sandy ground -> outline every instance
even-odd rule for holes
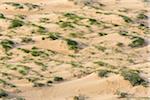
[[[0,13],[6,17],[4,19],[0,17],[0,41],[7,39],[13,41],[16,45],[6,52],[2,46],[0,46],[0,88],[4,90],[9,94],[8,97],[5,97],[1,100],[23,100],[19,98],[27,100],[121,100],[150,100],[150,90],[149,86],[145,87],[141,85],[134,86],[120,74],[120,69],[131,69],[140,71],[140,75],[146,82],[150,78],[149,47],[149,35],[150,31],[146,26],[149,19],[140,19],[136,17],[142,13],[147,14],[149,10],[148,3],[141,0],[97,0],[98,2],[93,5],[89,5],[85,6],[81,3],[76,4],[72,1],[64,0],[0,0]],[[128,45],[132,42],[132,36],[142,37],[146,43],[139,47],[133,48]],[[79,50],[71,50],[67,44],[66,39],[70,39],[78,42]],[[23,21],[25,23],[20,27],[10,28],[13,19],[18,19]],[[33,56],[32,53],[27,53],[19,49],[32,50],[33,47],[37,47],[41,54],[37,56]],[[107,77],[99,77],[98,72],[103,69],[111,70],[111,71],[116,73],[109,73]],[[64,14],[67,13],[72,13],[82,17],[72,22],[73,19],[68,19]],[[73,27],[68,26],[66,27],[62,27],[58,23],[61,21],[69,21],[73,23]],[[51,32],[57,33],[61,36],[59,39],[53,40],[48,37]],[[120,15],[127,16],[133,20],[133,22],[126,22]],[[126,97],[122,98],[117,94],[118,92],[129,93]],[[130,36],[125,36],[118,34],[123,31],[127,31]],[[32,41],[23,42],[22,38],[32,38]],[[96,19],[93,24],[89,24],[88,19]],[[94,63],[100,61],[108,64],[100,65]],[[98,35],[101,33],[107,33],[107,35],[102,36]],[[55,80],[56,77],[62,78],[62,80]],[[123,46],[118,46],[119,42],[123,44]],[[11,2],[18,3],[14,6]],[[145,26],[139,26],[142,22]],[[19,6],[23,6],[23,8],[16,8]],[[15,87],[11,86],[10,84],[17,86]],[[39,6],[32,7],[37,4]],[[40,85],[35,87],[35,84]],[[31,4],[29,6],[25,3]]]

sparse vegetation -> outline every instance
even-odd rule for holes
[[[139,37],[133,37],[132,42],[128,45],[131,47],[139,47],[144,45],[145,44],[145,40],[143,38]]]
[[[146,86],[147,84],[147,82],[139,75],[140,73],[138,71],[134,70],[122,70],[121,74],[124,78],[126,80],[130,81],[130,82],[133,86],[140,85]]]
[[[132,19],[127,16],[123,15],[118,15],[121,17],[122,17],[124,21],[128,23],[132,23],[133,22]]]
[[[59,21],[58,24],[61,28],[75,28],[75,27],[72,22],[66,21]]]
[[[38,0],[0,0],[0,78],[0,99],[13,100],[38,99],[42,98],[43,100],[50,99],[70,99],[74,100],[99,99],[111,99],[110,97],[114,97],[112,99],[149,99],[147,91],[149,88],[149,82],[148,78],[150,73],[149,66],[147,65],[149,50],[147,50],[149,43],[148,36],[150,32],[148,25],[148,6],[147,2],[135,0],[134,1],[138,3],[132,3],[128,5],[120,0],[109,0],[109,3],[105,2],[106,0],[42,0],[38,2]],[[73,1],[79,4],[80,5],[74,5]],[[146,97],[137,98],[142,95]],[[107,94],[106,97],[102,94]],[[66,95],[70,90],[71,92]],[[28,91],[29,89],[33,91]]]
[[[0,19],[5,19],[5,18],[4,14],[0,13]]]
[[[82,17],[81,17],[73,13],[66,13],[63,15],[69,19],[76,21],[82,20],[84,18]]]
[[[8,95],[8,93],[2,89],[0,89],[0,98],[5,97],[9,96]]]
[[[65,80],[61,77],[57,76],[55,78],[54,76],[54,81],[55,81],[59,82]]]
[[[148,19],[148,15],[147,17],[144,13],[141,13],[137,15],[137,18],[140,19]]]
[[[100,35],[98,36],[103,36],[107,35],[107,33],[102,32],[98,33]]]
[[[103,70],[99,70],[98,75],[100,77],[108,77],[108,75],[111,71],[110,70],[102,69]]]
[[[15,43],[13,41],[6,39],[5,39],[0,42],[2,43],[0,43],[5,50],[6,51],[10,50],[11,49],[15,46]]]
[[[76,40],[66,39],[66,41],[68,45],[70,50],[76,50],[80,47],[78,47],[78,42],[74,41]]]
[[[11,24],[9,28],[13,28],[20,27],[24,25],[24,22],[18,19],[15,19],[11,21]]]
[[[34,42],[34,40],[32,38],[28,37],[23,37],[22,40],[22,42],[27,43]]]
[[[118,98],[126,98],[130,95],[126,92],[117,91]]]
[[[60,37],[59,33],[55,32],[50,32],[48,38],[53,39],[51,40],[56,40],[60,38],[61,36]]]
[[[88,21],[90,25],[100,25],[100,21],[99,23],[98,20],[90,18]]]

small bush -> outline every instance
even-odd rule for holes
[[[71,19],[75,21],[82,20],[84,18],[82,17],[81,17],[73,13],[66,13],[63,15],[69,19]]]
[[[50,32],[48,38],[53,39],[51,40],[56,40],[60,38],[61,36],[60,37],[59,33],[54,32]]]
[[[23,75],[27,75],[29,72],[29,70],[30,68],[26,66],[20,65],[18,65],[17,68],[18,72]]]
[[[24,25],[24,22],[18,19],[15,19],[11,21],[11,24],[9,28],[13,28],[20,27]]]
[[[55,78],[54,76],[54,81],[61,81],[65,80],[61,77],[56,76]]]
[[[104,36],[108,34],[106,33],[101,32],[97,34],[99,34],[99,36]]]
[[[30,50],[31,55],[36,57],[39,56],[48,56],[50,54],[48,54],[43,51],[42,51],[35,47],[33,47],[31,51]]]
[[[133,42],[128,45],[131,47],[139,47],[144,45],[145,44],[145,40],[143,38],[139,37],[134,37],[132,41]]]
[[[35,41],[31,39],[33,38],[24,37],[23,39],[22,37],[22,42],[27,43],[33,42]]]
[[[75,28],[72,22],[66,21],[67,22],[63,21],[59,21],[58,24],[61,28]]]
[[[140,85],[146,86],[147,84],[147,82],[143,79],[141,78],[138,71],[134,70],[122,70],[121,74],[124,78],[126,80],[130,81],[130,82],[133,86]]]
[[[130,95],[126,92],[117,91],[118,98],[126,98]]]
[[[5,93],[7,92],[2,89],[0,89],[0,98],[5,97],[9,96],[7,95],[9,94]]]
[[[136,17],[139,19],[148,19],[148,16],[144,15],[146,14],[141,13]]]
[[[133,22],[132,19],[131,20],[128,16],[122,15],[118,15],[123,18],[125,22],[129,23]]]
[[[7,51],[13,48],[15,44],[13,41],[6,39],[5,39],[0,42],[2,43],[0,43],[5,50],[6,51]]]
[[[35,82],[33,86],[34,87],[42,87],[47,86],[43,83],[41,83]]]
[[[123,36],[128,36],[128,32],[126,31],[120,31],[119,34]]]
[[[102,46],[95,46],[95,48],[103,52],[107,49],[106,47]]]
[[[66,39],[66,41],[69,47],[69,49],[73,50],[77,50],[78,48],[78,42],[75,41],[70,39]]]
[[[112,72],[111,71],[103,69],[102,71],[101,69],[98,73],[98,76],[101,77],[108,77],[108,73]]]
[[[123,47],[124,45],[124,44],[120,42],[116,44],[118,47]]]
[[[37,32],[42,33],[46,33],[47,31],[47,29],[46,28],[42,26],[38,26],[38,28]]]
[[[5,19],[5,18],[4,14],[0,13],[0,19]]]
[[[24,8],[22,4],[13,2],[5,2],[5,4],[13,6],[17,9],[23,9]]]
[[[99,25],[100,23],[95,19],[90,18],[88,21],[90,25]]]

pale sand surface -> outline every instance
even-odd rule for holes
[[[5,90],[10,94],[7,100],[21,100],[19,99],[11,99],[21,97],[27,100],[76,100],[74,97],[76,96],[80,97],[77,100],[127,100],[127,98],[120,98],[117,94],[118,91],[129,93],[128,100],[150,100],[150,94],[149,87],[145,87],[141,85],[133,86],[132,87],[131,83],[123,78],[120,73],[120,69],[124,68],[138,70],[140,71],[140,75],[143,79],[147,81],[150,77],[149,48],[149,44],[147,43],[143,46],[136,48],[132,48],[127,45],[131,42],[131,37],[125,36],[118,34],[121,31],[128,31],[130,35],[142,37],[147,42],[150,34],[145,34],[145,32],[150,33],[149,29],[140,29],[137,22],[147,22],[147,19],[141,20],[136,17],[139,13],[144,12],[146,15],[149,10],[148,4],[140,0],[96,0],[106,6],[101,6],[100,8],[96,8],[88,6],[83,6],[82,4],[76,5],[72,1],[64,0],[0,0],[0,13],[3,13],[7,19],[0,19],[0,42],[4,39],[8,39],[16,42],[16,46],[9,51],[10,55],[5,53],[4,49],[0,45],[0,79],[18,86],[14,88],[2,83],[0,87]],[[62,15],[68,12],[73,13],[80,16],[82,16],[86,19],[81,20],[80,25],[75,25],[75,28],[62,28],[57,24],[60,20],[69,21]],[[55,40],[47,39],[48,35],[38,32],[38,27],[31,25],[32,24],[39,25],[45,27],[47,31],[46,33],[53,32],[59,32],[62,38]],[[42,51],[48,53],[49,55],[45,57],[41,56],[35,57],[29,53],[25,53],[17,48],[22,48],[30,50],[33,48],[31,47],[37,47]],[[22,20],[26,23],[21,27],[10,29],[11,20],[17,18],[16,15],[23,15],[26,17]],[[66,39],[72,39],[78,42],[80,47],[78,51],[70,50],[65,40]],[[8,66],[12,66],[23,65],[29,67],[29,71],[27,75],[23,75],[17,71],[17,68],[11,69]],[[107,69],[117,72],[115,73],[111,73],[106,77],[99,77],[97,74],[100,69]],[[90,18],[96,19],[103,22],[101,26],[93,25],[86,27],[86,25],[90,25],[87,20]],[[6,4],[6,2],[13,2],[25,5],[23,9],[16,9],[14,6]],[[33,87],[34,83],[41,83],[46,84],[50,79],[53,83],[49,86],[37,87]],[[114,69],[107,66],[100,66],[93,62],[102,61],[116,67]],[[124,21],[122,17],[118,16],[121,14],[130,17],[135,23],[128,23]],[[28,37],[32,38],[35,42],[24,43],[20,40],[24,37]],[[39,8],[35,8],[31,10],[24,3],[31,3],[39,6]],[[53,81],[56,76],[62,77],[64,80],[60,82]],[[99,36],[100,31],[108,34],[105,36]],[[102,46],[104,50],[98,50],[95,46]],[[43,18],[48,18],[44,23],[39,20]],[[122,47],[117,46],[117,43],[123,43],[124,46]],[[70,36],[70,33],[74,33],[79,34],[76,36]],[[41,70],[45,64],[47,66],[45,70]],[[42,36],[46,38],[45,40],[42,40]],[[35,62],[41,62],[41,65]],[[29,79],[33,79],[34,81],[29,81]]]

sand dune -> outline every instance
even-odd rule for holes
[[[0,79],[0,96],[1,100],[77,100],[150,100],[150,93],[149,80],[150,76],[149,57],[149,40],[148,15],[149,7],[147,2],[143,0],[67,0],[0,0]]]

